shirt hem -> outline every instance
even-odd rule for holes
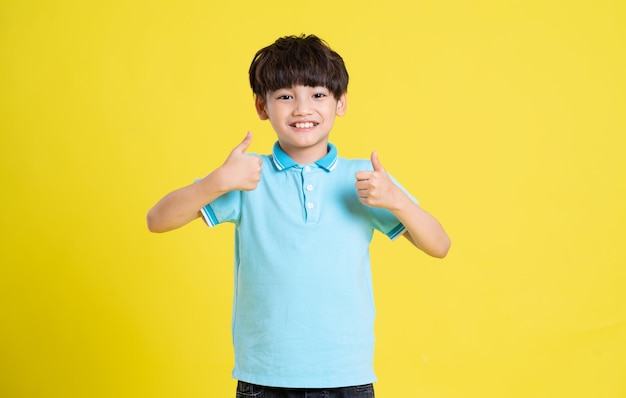
[[[339,388],[355,386],[373,383],[377,382],[377,378],[373,374],[367,377],[328,378],[311,379],[309,378],[282,378],[270,376],[267,377],[247,374],[235,371],[233,371],[232,376],[234,379],[249,383],[267,387],[290,388]]]

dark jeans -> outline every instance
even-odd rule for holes
[[[347,387],[320,389],[292,388],[286,388],[268,387],[256,385],[240,381],[238,382],[236,398],[331,398],[375,398],[372,384]]]

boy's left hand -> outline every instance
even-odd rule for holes
[[[371,155],[371,162],[373,167],[373,171],[358,171],[356,174],[356,181],[355,186],[359,196],[359,200],[364,204],[373,207],[385,208],[390,210],[396,207],[398,203],[399,195],[403,192],[393,182],[379,160],[375,150]]]

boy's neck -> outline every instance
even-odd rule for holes
[[[284,145],[279,142],[282,150],[295,162],[299,164],[309,164],[317,162],[328,154],[328,142],[324,142],[323,147],[322,145],[318,145],[308,148],[297,148],[289,147]]]

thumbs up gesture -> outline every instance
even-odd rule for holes
[[[402,192],[393,182],[380,162],[377,154],[374,150],[371,155],[371,162],[373,167],[373,171],[358,171],[355,176],[356,180],[355,186],[359,195],[359,199],[363,204],[373,207],[387,208],[391,210],[397,205],[398,195]]]
[[[248,155],[246,152],[252,141],[252,135],[249,131],[242,142],[233,149],[224,163],[221,168],[225,176],[224,180],[228,182],[225,191],[238,190],[250,191],[256,189],[261,177],[262,161],[260,157],[252,155]]]

